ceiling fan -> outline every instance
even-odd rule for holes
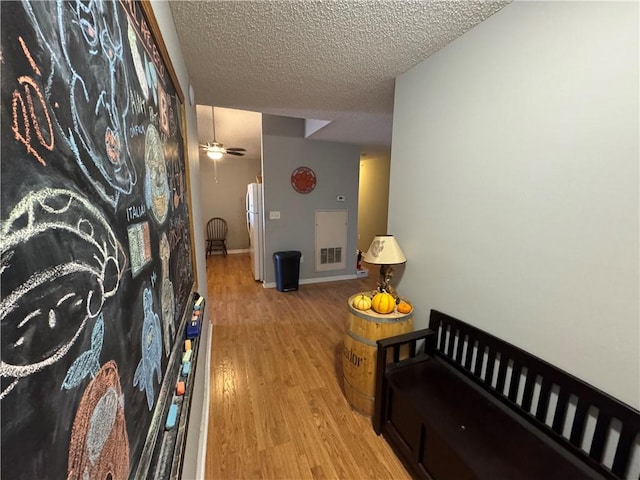
[[[214,160],[218,160],[222,158],[225,154],[237,156],[245,156],[246,148],[236,147],[224,147],[223,143],[216,142],[215,137],[215,127],[214,112],[214,108],[212,105],[212,126],[213,140],[205,144],[201,144],[200,148],[204,150],[210,158]]]

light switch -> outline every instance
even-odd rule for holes
[[[272,220],[276,220],[280,219],[280,211],[270,211],[269,214],[269,219]]]

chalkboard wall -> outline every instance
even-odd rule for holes
[[[181,100],[154,32],[153,19],[146,16],[138,2],[124,1],[1,2],[1,158],[0,305],[2,477],[17,479],[54,478],[127,478],[137,469],[172,347],[182,336],[178,329],[194,285]]]

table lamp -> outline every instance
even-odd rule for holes
[[[391,279],[393,275],[393,269],[392,265],[406,263],[406,258],[393,235],[376,235],[373,240],[364,258],[366,263],[381,265],[378,286],[379,290],[388,292],[397,299],[398,295],[390,284]]]

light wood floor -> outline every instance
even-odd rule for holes
[[[209,294],[208,313],[213,322],[212,339],[211,383],[206,470],[206,479],[307,479],[316,478],[339,479],[409,479],[409,475],[383,439],[375,435],[370,420],[351,410],[343,394],[341,354],[347,298],[354,293],[375,288],[375,278],[302,285],[298,291],[282,293],[274,289],[265,289],[252,279],[248,255],[209,256],[207,263],[208,289]]]

